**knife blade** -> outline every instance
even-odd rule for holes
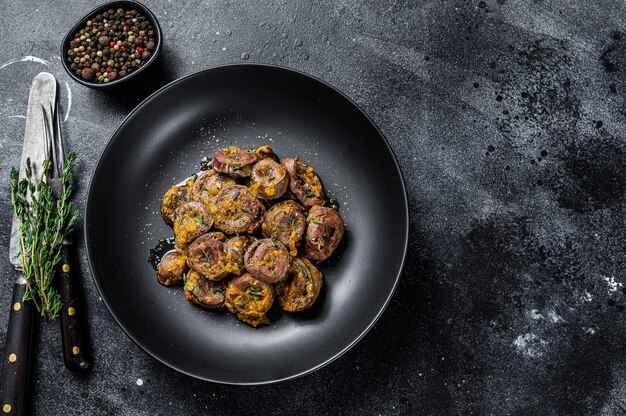
[[[22,266],[20,250],[20,232],[17,219],[14,215],[12,226],[9,253],[9,258],[16,270],[17,277],[13,287],[13,294],[6,337],[6,345],[3,358],[2,373],[0,377],[0,408],[4,414],[19,415],[27,414],[27,405],[28,375],[30,363],[30,348],[32,333],[33,309],[33,302],[23,302],[26,285],[26,281],[22,273]],[[37,75],[32,82],[29,95],[27,114],[19,175],[20,180],[25,177],[27,159],[30,159],[34,178],[41,177],[43,166],[42,164],[47,155],[42,127],[43,123],[43,115],[41,111],[41,105],[51,106],[56,100],[56,81],[53,75],[44,72]]]

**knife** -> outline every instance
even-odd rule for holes
[[[23,302],[26,285],[26,281],[22,272],[22,266],[20,248],[20,232],[16,216],[13,217],[9,253],[10,262],[15,266],[17,278],[13,286],[13,293],[6,338],[5,350],[2,359],[2,373],[0,377],[0,408],[4,414],[23,415],[27,413],[27,404],[28,376],[30,364],[30,352],[34,307],[32,301]],[[33,172],[33,179],[41,177],[43,167],[42,163],[46,156],[41,105],[50,105],[56,101],[56,81],[52,74],[43,72],[37,75],[34,79],[30,89],[22,154],[19,175],[20,180],[25,177],[26,161],[30,159]]]
[[[76,278],[74,248],[72,240],[70,236],[63,241],[61,252],[61,263],[59,281],[60,294],[63,307],[60,316],[61,335],[64,361],[67,369],[78,372],[88,370],[90,366],[85,316],[79,283]],[[51,189],[53,197],[58,200],[62,197],[63,191],[62,179],[65,156],[63,148],[60,116],[58,105],[47,107],[42,106],[42,111],[45,115],[44,130],[52,163],[52,168],[45,180]],[[54,118],[54,127],[52,123]]]

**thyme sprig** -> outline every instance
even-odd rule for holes
[[[51,187],[44,182],[44,177],[50,173],[52,165],[49,159],[44,161],[42,176],[34,181],[30,158],[27,161],[25,178],[20,180],[17,168],[12,168],[10,176],[11,199],[14,213],[17,217],[20,233],[20,251],[24,276],[27,282],[23,301],[33,301],[41,316],[51,319],[57,318],[62,307],[59,291],[53,286],[56,268],[61,261],[61,252],[63,241],[71,232],[78,217],[78,212],[71,201],[72,187],[72,171],[77,155],[72,151],[64,162],[62,177],[62,193],[59,199],[54,198]]]

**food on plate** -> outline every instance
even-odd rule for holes
[[[306,257],[316,260],[324,260],[330,256],[337,247],[343,238],[345,231],[345,226],[342,219],[337,210],[330,208],[317,205],[310,208],[307,218],[307,223],[305,253]]]
[[[325,193],[321,181],[312,168],[301,162],[297,158],[284,158],[282,163],[290,174],[290,191],[307,207],[311,207],[315,205],[320,205],[324,204]]]
[[[319,294],[322,284],[322,273],[306,258],[297,257],[291,263],[287,278],[276,287],[276,298],[281,308],[286,311],[291,312],[295,312],[304,310],[312,306]]]
[[[251,274],[247,273],[232,280],[229,284],[226,291],[226,306],[228,310],[236,315],[238,319],[254,327],[262,323],[270,323],[266,315],[272,305],[274,298],[272,286],[256,279]]]
[[[221,174],[212,169],[200,173],[195,180],[190,191],[192,199],[208,205],[216,198],[220,190],[226,186],[237,184],[234,179],[226,175]]]
[[[253,195],[258,198],[265,200],[272,200],[280,198],[286,192],[289,182],[289,175],[286,169],[280,164],[270,158],[266,158],[255,164],[252,170],[250,184],[250,188]]]
[[[166,253],[162,258],[157,267],[157,275],[159,283],[165,286],[171,286],[176,285],[182,282],[185,274],[188,270],[187,261],[185,255],[173,250]]]
[[[255,152],[234,146],[230,146],[216,151],[212,160],[212,167],[217,171],[228,175],[234,178],[250,177],[253,165],[257,162],[258,158]]]
[[[292,255],[297,254],[297,248],[304,235],[306,228],[306,210],[304,206],[292,200],[286,200],[275,205],[270,208],[265,215],[261,226],[261,230],[264,237],[269,238],[274,237],[283,244],[288,247]]]
[[[208,206],[197,201],[183,202],[175,212],[174,224],[175,244],[176,248],[183,250],[194,240],[211,229],[213,223],[213,219]]]
[[[345,225],[336,205],[328,201],[321,181],[314,169],[295,158],[279,158],[270,146],[265,146],[252,150],[232,146],[216,150],[209,166],[203,166],[203,171],[193,175],[183,183],[171,187],[164,195],[161,206],[161,213],[165,222],[173,226],[175,251],[168,252],[158,265],[157,278],[162,285],[175,285],[184,281],[184,292],[187,299],[207,309],[215,309],[224,306],[240,320],[253,327],[269,323],[268,312],[277,298],[277,306],[290,313],[302,311],[312,306],[319,296],[323,279],[322,273],[312,261],[321,261],[330,257],[339,245],[345,233]]]
[[[187,273],[184,288],[185,297],[192,302],[204,308],[211,309],[217,309],[223,306],[225,302],[224,285],[220,282],[212,281],[202,276],[198,273],[192,270]]]
[[[210,280],[217,281],[224,279],[229,273],[223,268],[224,244],[226,237],[220,232],[208,232],[199,237],[190,244],[186,251],[187,257],[187,262],[190,268],[204,277]]]
[[[291,258],[289,253],[284,245],[275,238],[258,240],[250,245],[245,254],[244,259],[245,268],[257,279],[267,283],[273,284],[282,280],[285,276],[288,270]]]

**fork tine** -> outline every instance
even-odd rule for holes
[[[57,170],[55,173],[56,177],[60,178],[62,174],[61,159],[61,154],[60,156],[57,140],[58,133],[57,132],[54,124],[55,111],[53,107],[52,103],[49,104],[50,124],[50,130],[52,133],[52,145],[54,165],[53,168]],[[56,105],[56,100],[54,104]]]
[[[48,117],[53,115],[47,111],[42,104],[42,108],[44,113],[44,129],[48,146],[48,151],[47,153],[48,157],[52,156],[52,168],[49,175],[53,178],[57,177],[58,173],[58,167],[56,151],[55,146],[53,140],[53,133],[51,128],[52,120]]]
[[[51,152],[52,146],[51,138],[48,127],[46,110],[42,103],[41,105],[42,113],[42,121],[44,136],[44,147],[45,157],[48,158],[51,156]]]
[[[62,176],[62,171],[63,167],[62,165],[65,161],[65,155],[63,147],[63,140],[61,126],[61,120],[60,111],[59,105],[57,100],[55,107],[55,114],[56,128],[57,132],[56,139],[58,152],[60,159],[61,164],[59,167],[59,175]]]

